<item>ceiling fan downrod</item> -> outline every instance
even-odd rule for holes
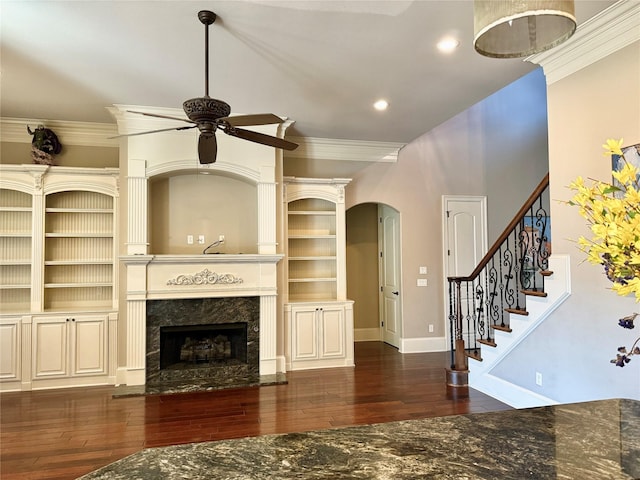
[[[206,10],[198,11],[198,17],[201,22],[205,25],[205,97],[209,97],[209,25],[213,24],[217,18],[216,14],[210,11]]]

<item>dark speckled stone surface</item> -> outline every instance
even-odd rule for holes
[[[259,383],[259,344],[260,334],[259,329],[260,301],[259,297],[227,297],[221,298],[154,300],[147,301],[146,356],[146,381],[148,389],[159,388],[166,386],[206,384],[212,386],[222,386],[254,385]],[[160,369],[160,328],[166,326],[211,325],[228,323],[247,323],[247,362],[237,365],[215,365],[197,368],[180,370]]]
[[[88,479],[257,479],[376,479],[380,480],[447,479],[537,479],[611,479],[620,480],[640,478],[640,402],[632,400],[607,400],[601,401],[489,413],[454,416],[300,433],[192,444],[144,450],[80,478]]]

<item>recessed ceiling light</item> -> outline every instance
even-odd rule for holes
[[[437,43],[437,47],[441,52],[446,53],[450,53],[454,51],[461,43],[456,39],[451,37],[446,37],[441,40]]]
[[[379,111],[385,111],[388,107],[389,105],[388,101],[384,100],[385,99],[380,99],[373,104],[374,108]]]

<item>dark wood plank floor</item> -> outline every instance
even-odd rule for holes
[[[468,399],[447,398],[443,372],[449,361],[445,353],[399,354],[396,349],[379,342],[364,342],[355,344],[356,367],[289,372],[287,385],[247,388],[210,392],[112,399],[113,386],[0,394],[0,475],[1,479],[73,479],[144,448],[279,433],[295,432],[363,424],[510,409],[507,405],[471,389]]]

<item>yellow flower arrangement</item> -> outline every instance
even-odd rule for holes
[[[619,155],[624,162],[621,170],[612,172],[612,176],[618,181],[619,185],[593,180],[587,186],[583,178],[579,177],[569,185],[569,189],[576,192],[569,205],[578,206],[580,215],[586,219],[593,235],[590,240],[582,236],[578,240],[579,249],[587,254],[587,258],[590,263],[603,265],[607,276],[613,283],[612,289],[619,295],[624,296],[635,294],[636,301],[640,301],[640,186],[637,181],[640,170],[626,161],[621,149],[622,139],[618,140],[609,139],[603,146],[606,150],[604,155]]]
[[[585,185],[584,178],[578,177],[568,188],[576,193],[567,204],[579,207],[579,214],[586,219],[593,235],[590,240],[582,236],[578,239],[578,248],[587,254],[587,259],[590,263],[603,265],[608,278],[613,284],[612,288],[618,295],[626,296],[634,293],[636,302],[640,302],[640,186],[638,180],[640,173],[638,168],[626,161],[622,149],[622,140],[608,139],[604,147],[604,156],[618,155],[624,164],[621,169],[611,171],[616,185],[591,179],[590,185]],[[618,354],[611,362],[623,368],[633,355],[640,355],[639,337],[628,351],[624,346],[618,348]],[[618,325],[626,329],[633,329],[638,312],[618,320]]]

